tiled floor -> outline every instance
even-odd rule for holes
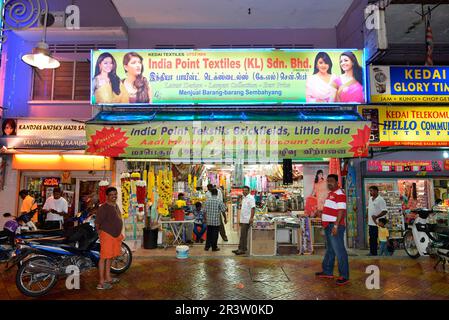
[[[207,299],[216,300],[220,299],[243,300],[253,299],[304,300],[340,299],[344,300],[357,299],[367,300],[374,299],[390,300],[397,299],[407,300],[414,299],[449,299],[449,273],[433,270],[433,261],[428,258],[411,259],[403,256],[376,258],[370,258],[363,255],[350,257],[351,283],[344,287],[337,287],[332,280],[316,280],[313,272],[320,270],[321,256],[288,256],[265,258],[227,256],[220,251],[212,254],[209,250],[206,256],[196,256],[182,261],[175,258],[172,249],[167,249],[173,256],[146,256],[140,251],[135,253],[133,264],[130,270],[121,276],[121,282],[108,292],[95,290],[97,278],[95,270],[81,275],[81,289],[70,291],[65,288],[65,281],[61,280],[49,294],[41,299],[49,300],[64,299],[102,300],[119,299],[169,299],[173,300],[188,299]],[[15,270],[0,273],[0,299],[30,299],[21,295],[15,286]],[[365,283],[367,278],[366,269],[370,265],[377,265],[380,270],[380,290],[367,290]],[[235,248],[229,245],[229,250]]]

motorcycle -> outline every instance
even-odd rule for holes
[[[434,267],[435,270],[441,262],[444,271],[445,269],[445,265],[449,260],[449,227],[437,224],[433,210],[418,209],[411,211],[417,215],[416,219],[409,225],[403,236],[404,249],[411,258],[416,259],[422,256],[428,256],[438,258],[437,262]]]
[[[15,219],[16,228],[15,231],[8,230],[0,231],[0,263],[7,263],[7,270],[8,268],[8,264],[15,255],[16,251],[15,244],[15,236],[26,233],[32,231],[37,231],[36,225],[32,222],[31,218],[36,213],[36,208],[28,213],[24,214],[19,217]]]
[[[66,238],[60,238],[49,235],[46,231],[39,233],[45,237],[35,238],[36,234],[29,234],[18,237],[18,257],[15,261],[19,266],[16,276],[16,285],[20,292],[27,296],[33,297],[37,297],[45,295],[55,286],[59,279],[67,276],[68,267],[76,266],[79,270],[80,274],[93,268],[97,268],[100,257],[100,245],[98,236],[92,221],[87,221],[76,228],[75,232]],[[111,273],[116,274],[121,274],[127,271],[131,265],[132,261],[132,254],[130,248],[122,241],[121,250],[121,255],[113,260],[111,266]]]

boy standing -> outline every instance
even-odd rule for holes
[[[388,256],[389,254],[387,248],[387,243],[389,235],[389,230],[385,227],[388,221],[384,218],[382,218],[378,220],[378,232],[380,247],[380,256],[384,256],[382,255]]]

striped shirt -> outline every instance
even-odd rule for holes
[[[322,224],[325,229],[330,223],[335,223],[337,220],[339,210],[345,210],[344,215],[341,220],[340,225],[345,225],[346,207],[346,196],[342,189],[336,189],[338,190],[329,192],[328,196],[325,201],[323,209],[322,217]]]

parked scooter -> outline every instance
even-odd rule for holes
[[[74,231],[69,237],[61,239],[37,239],[34,237],[21,237],[18,239],[19,243],[19,249],[23,258],[16,262],[20,265],[16,275],[16,287],[25,295],[33,297],[38,297],[47,294],[56,284],[59,279],[67,276],[67,271],[69,266],[74,266],[78,267],[80,274],[92,268],[97,268],[100,256],[100,245],[97,233],[93,225],[93,220],[88,220],[76,227]],[[131,266],[132,260],[132,254],[130,248],[123,242],[121,248],[121,255],[112,261],[111,268],[111,272],[117,274],[123,273]]]
[[[408,227],[404,234],[403,238],[405,251],[411,258],[415,259],[421,256],[427,256],[436,257],[438,260],[434,268],[436,269],[441,262],[444,270],[446,262],[449,262],[449,227],[438,225],[434,218],[434,213],[432,210],[420,209],[412,210],[413,213],[418,214],[416,218]]]

